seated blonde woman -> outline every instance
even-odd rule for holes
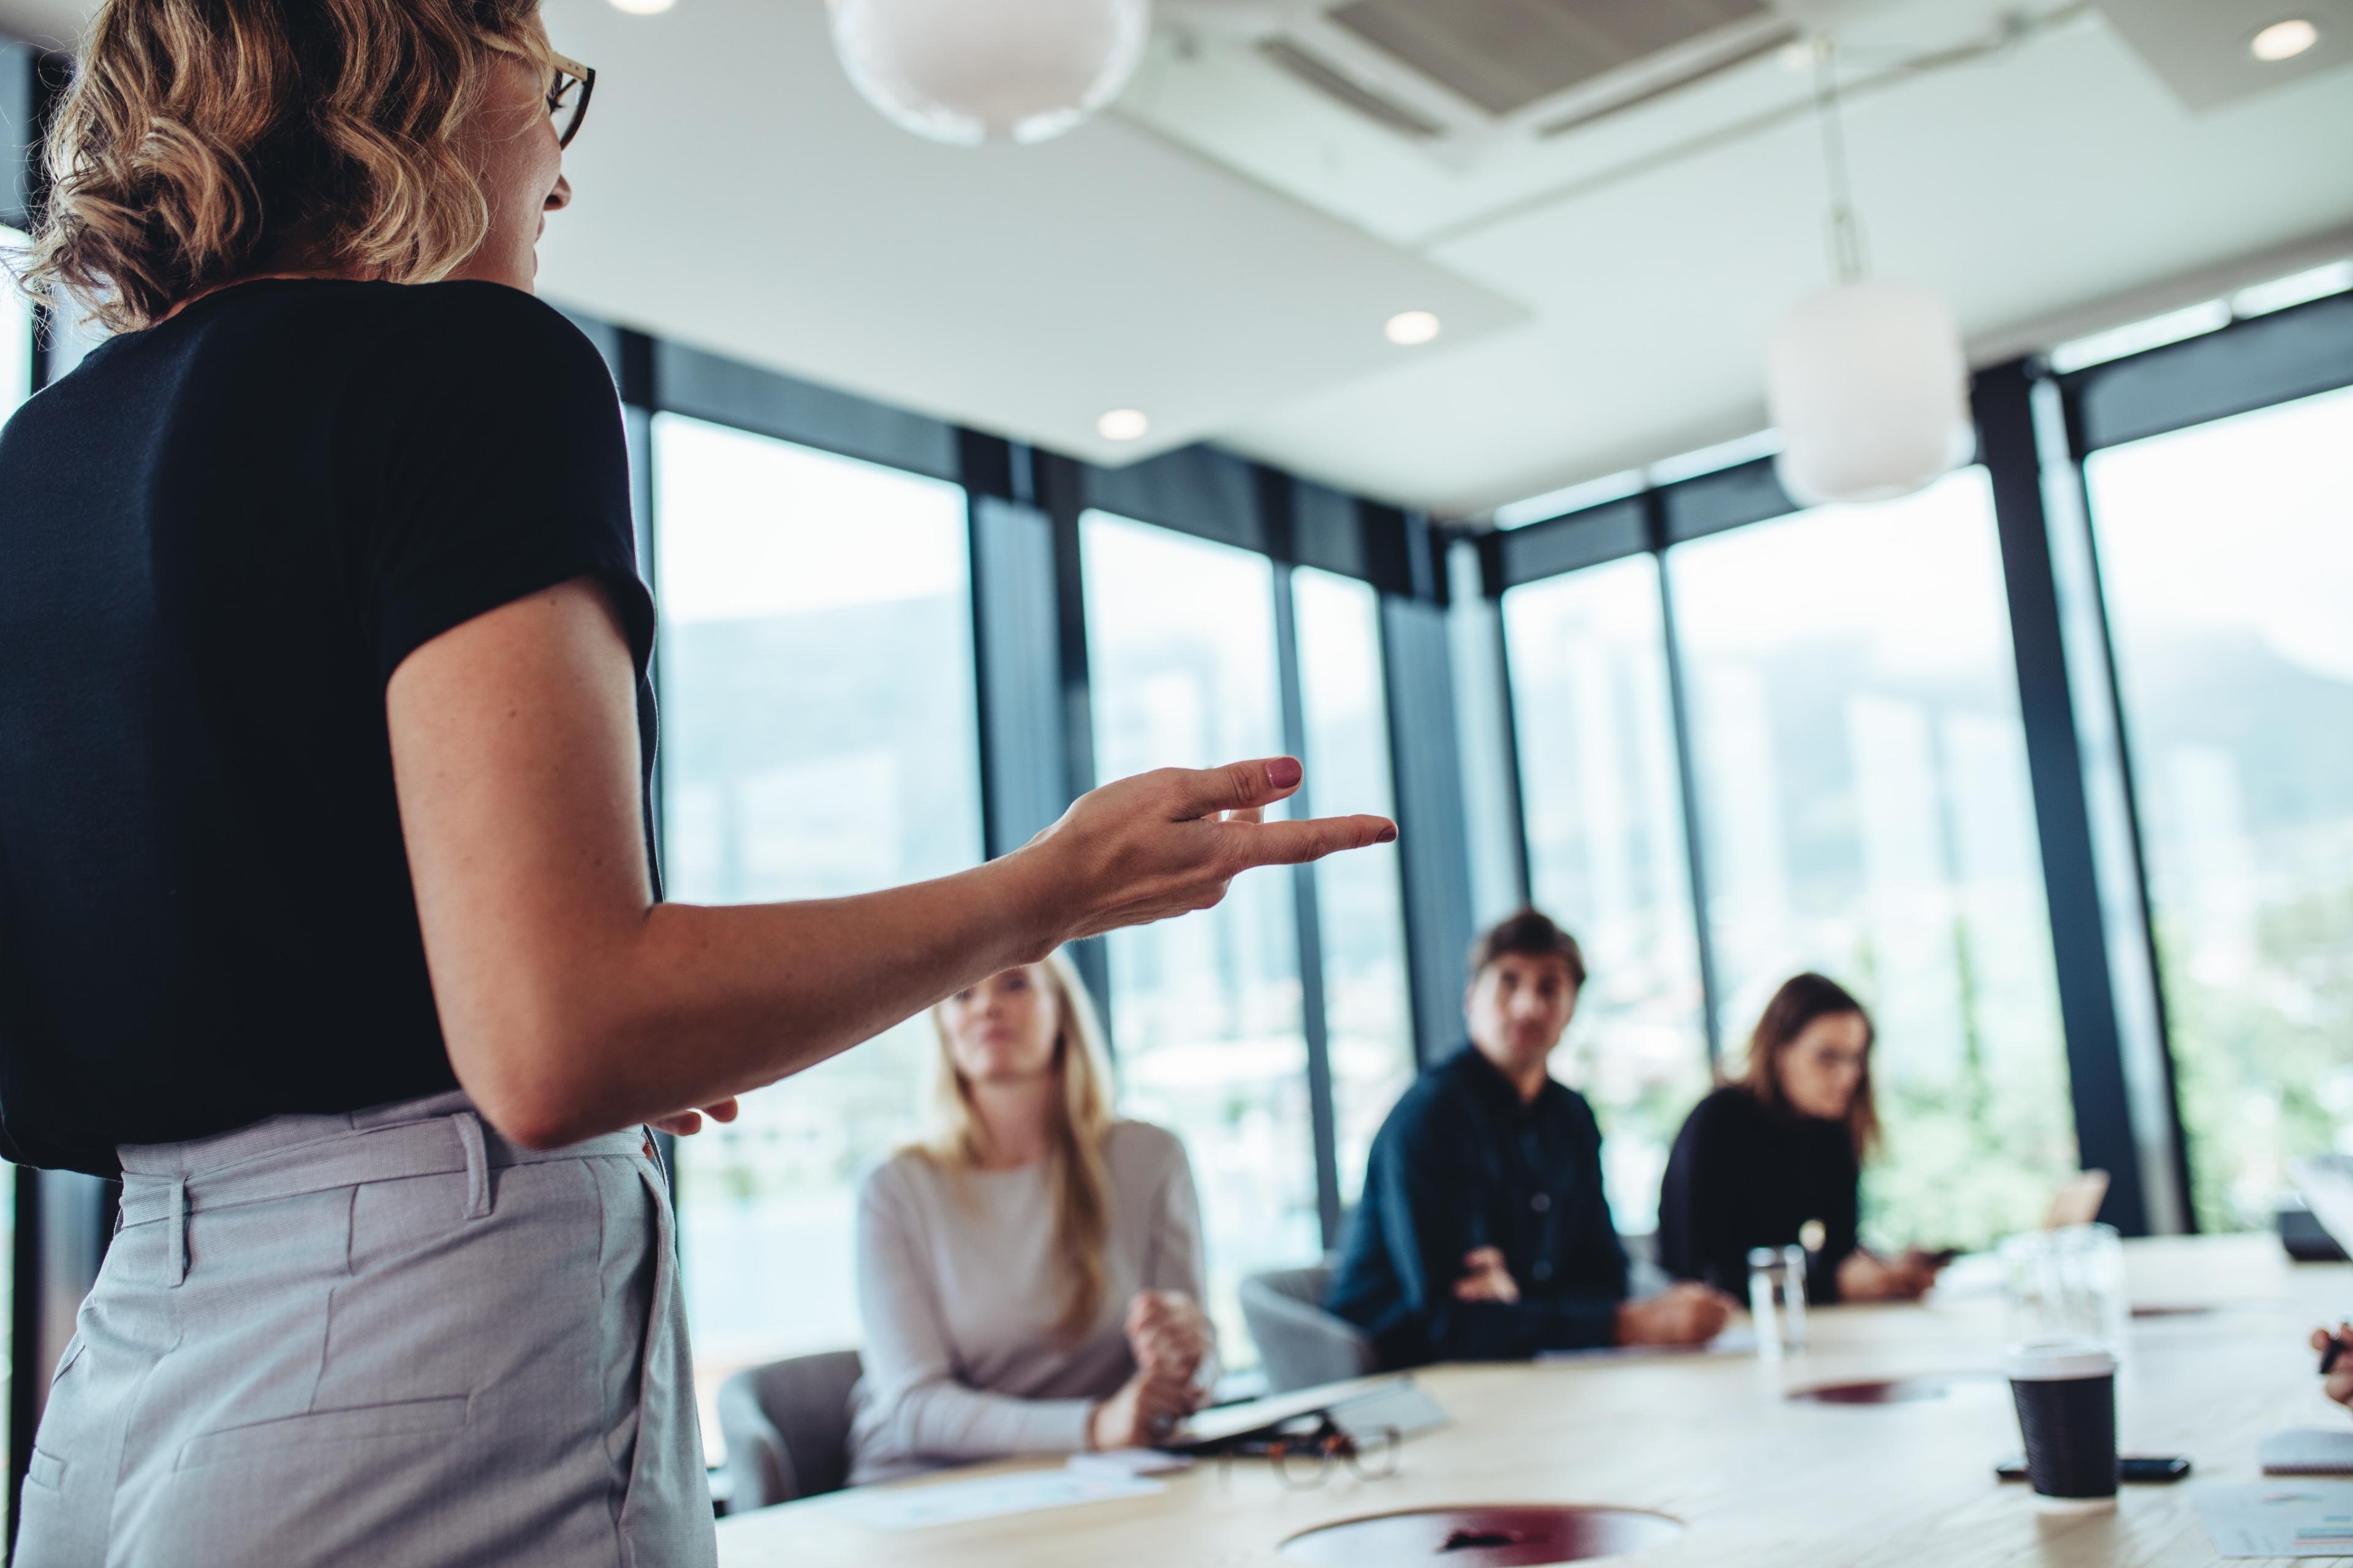
[[[851,1481],[860,1484],[988,1458],[1145,1446],[1198,1405],[1211,1372],[1212,1333],[1201,1310],[1203,1248],[1197,1195],[1182,1143],[1159,1127],[1112,1118],[1094,1014],[1072,968],[1059,954],[1045,963],[1005,970],[938,1005],[937,1131],[879,1166],[863,1184],[858,1223],[858,1287],[865,1332],[865,1374],[853,1398]]]

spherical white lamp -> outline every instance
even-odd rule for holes
[[[1916,490],[1968,458],[1973,440],[1967,393],[1967,364],[1953,317],[1936,294],[1881,279],[1843,282],[1804,300],[1783,321],[1769,347],[1767,401],[1783,445],[1776,463],[1784,489],[1803,505],[1885,500]]]
[[[829,0],[834,41],[846,72],[858,91],[892,121],[922,136],[950,143],[976,144],[992,139],[1034,143],[1065,132],[1115,97],[1134,72],[1150,32],[1150,0]]]

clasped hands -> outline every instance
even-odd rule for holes
[[[1696,1283],[1678,1282],[1658,1296],[1620,1304],[1617,1313],[1617,1343],[1677,1345],[1704,1343],[1722,1331],[1736,1303],[1722,1292]],[[1464,1272],[1452,1288],[1457,1300],[1513,1304],[1520,1300],[1520,1291],[1500,1247],[1479,1247],[1463,1256]]]
[[[1149,1446],[1164,1438],[1175,1423],[1199,1407],[1202,1395],[1197,1381],[1212,1346],[1211,1327],[1198,1303],[1182,1292],[1145,1290],[1133,1298],[1124,1329],[1138,1370],[1117,1393],[1093,1408],[1088,1423],[1089,1447],[1100,1450]]]

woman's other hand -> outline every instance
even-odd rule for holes
[[[2326,1354],[2334,1337],[2342,1348],[2324,1384],[2324,1392],[2333,1400],[2353,1407],[2353,1322],[2340,1323],[2334,1336],[2326,1329],[2316,1329],[2311,1337],[2311,1347],[2316,1352]]]
[[[1894,1261],[1860,1249],[1841,1261],[1837,1273],[1840,1300],[1855,1303],[1917,1300],[1935,1282],[1936,1272],[1924,1255],[1909,1254]]]
[[[1302,765],[1284,757],[1238,763],[1208,770],[1163,769],[1112,782],[1080,797],[1064,816],[1018,854],[1039,872],[1040,907],[1052,911],[1059,925],[1047,946],[1212,907],[1223,898],[1232,877],[1254,867],[1308,863],[1333,853],[1394,840],[1397,827],[1387,818],[1369,815],[1269,823],[1260,819],[1264,807],[1293,795],[1303,780]]]
[[[1178,1379],[1147,1369],[1139,1370],[1114,1395],[1094,1407],[1088,1426],[1089,1444],[1095,1451],[1151,1446],[1163,1440],[1177,1421],[1198,1407],[1198,1396],[1188,1379]]]
[[[700,1110],[691,1110],[654,1120],[649,1123],[655,1130],[677,1136],[691,1136],[701,1131],[705,1118],[715,1123],[728,1123],[735,1121],[741,1110],[737,1098],[729,1097]]]
[[[1204,1312],[1187,1294],[1173,1291],[1145,1290],[1134,1297],[1126,1320],[1126,1334],[1138,1367],[1155,1375],[1190,1385],[1211,1350],[1212,1331]]]

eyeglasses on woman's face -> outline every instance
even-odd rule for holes
[[[550,54],[548,58],[551,74],[546,94],[547,110],[561,149],[568,146],[578,132],[587,109],[596,74],[594,69],[561,55]]]

